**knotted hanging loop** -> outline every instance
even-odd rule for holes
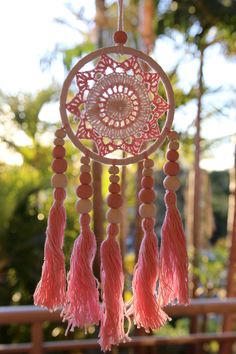
[[[124,30],[124,23],[123,19],[124,15],[123,6],[123,0],[118,0],[118,17],[117,30],[114,34],[114,42],[119,45],[123,45],[126,43],[127,39],[127,35],[125,31]]]

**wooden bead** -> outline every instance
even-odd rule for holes
[[[144,188],[140,190],[139,195],[139,199],[141,203],[149,204],[153,202],[155,199],[155,191],[152,189],[144,189]]]
[[[177,199],[175,192],[171,191],[166,191],[166,192],[164,197],[165,203],[167,206],[176,205]]]
[[[55,138],[54,141],[54,145],[59,146],[65,145],[63,144],[65,143],[64,139],[59,138]]]
[[[91,177],[90,173],[84,172],[80,175],[80,181],[82,184],[89,185],[91,182]]]
[[[150,189],[154,186],[154,180],[152,176],[144,176],[141,181],[141,184],[143,188]]]
[[[120,194],[115,194],[111,193],[113,194],[109,194],[107,198],[107,203],[110,208],[116,209],[121,207],[122,205],[122,198]]]
[[[169,149],[172,150],[178,150],[179,146],[179,143],[176,141],[171,141],[168,145]]]
[[[51,179],[51,183],[54,188],[65,188],[67,185],[67,177],[63,174],[56,174],[54,175],[53,175]]]
[[[53,171],[56,173],[60,174],[66,171],[67,169],[67,161],[64,159],[54,159],[51,166]]]
[[[177,175],[179,171],[179,167],[178,163],[170,161],[166,162],[163,168],[165,174],[171,176],[175,176]]]
[[[106,212],[106,217],[109,223],[113,223],[116,224],[121,222],[122,220],[122,213],[120,209],[109,209],[107,213]]]
[[[153,174],[153,169],[151,168],[143,168],[142,173],[143,176],[152,176]]]
[[[85,172],[90,173],[91,169],[92,168],[88,165],[81,165],[80,167],[80,171],[81,173]]]
[[[155,224],[155,219],[153,218],[144,218],[142,221],[142,227],[144,231],[151,232],[153,231]]]
[[[85,214],[81,214],[79,219],[81,227],[86,229],[89,226],[90,222],[91,219],[89,214],[87,213],[83,213]]]
[[[109,171],[110,174],[118,174],[119,172],[119,168],[118,167],[113,165],[114,166],[110,166],[108,171]]]
[[[115,43],[120,44],[125,44],[127,40],[127,36],[126,32],[119,30],[120,31],[116,31],[114,34],[113,38]]]
[[[63,158],[65,156],[65,152],[66,152],[64,147],[62,146],[58,146],[54,147],[52,154],[54,158]]]
[[[151,159],[148,159],[144,160],[144,167],[147,168],[152,168],[154,165],[154,161]]]
[[[90,185],[83,184],[79,186],[78,186],[76,190],[76,193],[79,198],[83,199],[87,199],[91,197],[92,195],[93,189],[92,191],[92,186]]]
[[[118,235],[119,233],[119,225],[115,223],[109,223],[107,227],[107,234],[111,235],[109,236],[114,236],[114,237]]]
[[[64,138],[66,136],[66,132],[62,127],[61,129],[57,129],[55,133],[55,136],[59,138]]]
[[[56,201],[60,201],[62,202],[66,197],[66,191],[62,188],[57,188],[55,189],[54,190],[54,198]]]
[[[109,186],[109,192],[114,194],[118,194],[120,192],[120,188],[119,184],[115,183],[111,183]]]
[[[156,206],[153,204],[144,204],[144,203],[140,205],[139,209],[139,213],[142,218],[154,218],[156,214]]]
[[[176,131],[173,131],[169,132],[168,136],[169,140],[172,140],[170,141],[175,140],[179,140],[179,135]]]
[[[109,181],[112,183],[118,183],[120,179],[118,175],[110,175],[109,177]]]
[[[82,156],[80,160],[81,164],[88,165],[90,162],[90,158],[87,156]]]
[[[166,156],[167,160],[174,162],[174,161],[178,160],[179,156],[178,152],[175,150],[168,150]]]
[[[180,182],[178,178],[179,177],[173,176],[168,176],[164,179],[163,183],[164,187],[166,190],[170,190],[174,191],[178,190],[180,186]]]
[[[78,213],[82,214],[89,213],[92,209],[92,202],[88,199],[81,199],[77,201],[76,205],[76,209]]]

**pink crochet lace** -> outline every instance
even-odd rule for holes
[[[131,57],[123,62],[118,62],[107,55],[102,55],[94,69],[89,71],[78,71],[76,75],[77,84],[79,91],[71,101],[66,105],[67,109],[79,119],[79,124],[76,135],[80,139],[88,139],[93,140],[96,144],[100,155],[103,156],[116,150],[122,150],[134,155],[138,153],[144,141],[153,140],[157,139],[160,133],[159,127],[157,121],[169,108],[167,102],[158,94],[159,74],[155,73],[145,72],[135,57]]]

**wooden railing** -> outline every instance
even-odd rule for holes
[[[46,310],[32,306],[13,306],[11,307],[0,307],[0,325],[15,324],[29,324],[31,327],[31,343],[11,344],[0,344],[0,353],[24,353],[41,354],[47,352],[55,352],[59,350],[69,351],[77,349],[85,349],[98,348],[97,340],[93,339],[81,340],[68,340],[48,342],[44,342],[43,337],[43,324],[45,321],[54,322],[60,322],[61,320],[59,312],[51,313]],[[205,343],[214,340],[221,342],[227,342],[231,343],[236,342],[236,332],[225,332],[223,333],[204,333],[190,334],[187,336],[176,337],[150,336],[145,336],[133,337],[131,342],[121,344],[122,346],[131,347],[143,346],[144,347],[153,347],[164,344],[173,345],[201,343]],[[165,309],[169,316],[174,317],[182,316],[189,317],[201,314],[207,314],[211,313],[220,314],[231,314],[236,313],[236,298],[232,298],[223,300],[215,299],[202,299],[192,300],[190,306],[177,305],[173,307],[169,306]]]

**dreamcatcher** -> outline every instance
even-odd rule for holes
[[[46,307],[50,310],[62,309],[62,318],[68,322],[68,330],[73,331],[75,327],[86,327],[100,324],[99,342],[103,351],[111,349],[111,345],[130,340],[124,329],[125,318],[148,331],[164,325],[169,318],[163,309],[167,304],[188,303],[188,262],[182,222],[176,204],[176,191],[180,184],[176,176],[179,171],[178,159],[179,135],[171,129],[174,113],[174,98],[172,88],[168,78],[160,66],[150,57],[139,51],[125,46],[127,36],[123,29],[123,2],[119,0],[118,30],[114,34],[115,46],[96,50],[80,60],[70,72],[63,85],[60,102],[62,127],[55,132],[52,169],[55,173],[52,178],[52,185],[54,189],[54,202],[49,215],[46,237],[42,275],[34,294],[34,304]],[[144,233],[132,282],[133,297],[127,305],[123,300],[124,279],[121,256],[118,242],[119,226],[123,216],[121,211],[122,201],[119,182],[119,166],[127,165],[143,161],[139,212]],[[67,184],[64,139],[66,135],[82,153],[80,169],[80,183],[76,190],[78,198],[76,209],[80,216],[81,235],[75,240],[71,256],[70,268],[67,278],[67,286],[63,250],[63,244],[66,214],[63,204],[66,196],[65,188]],[[100,248],[101,264],[101,286],[94,276],[92,267],[96,251],[96,239],[90,227],[90,213],[92,209],[92,180],[90,163],[91,159],[100,163],[109,165],[109,194],[107,198],[108,210],[106,216],[108,224],[107,235]],[[156,211],[153,173],[154,163],[150,156],[162,145],[167,137],[169,141],[164,170],[166,176],[164,180],[166,213],[162,229],[160,256],[158,254],[158,241],[154,230]],[[97,152],[92,151],[90,141],[96,144]],[[102,297],[99,302],[99,291]]]

